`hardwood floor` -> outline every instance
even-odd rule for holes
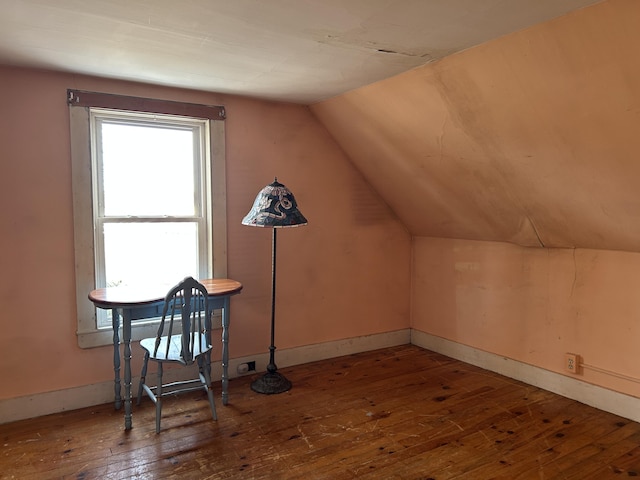
[[[230,405],[223,407],[217,394],[218,422],[211,419],[205,394],[197,393],[166,400],[160,435],[154,432],[154,407],[146,396],[141,407],[134,407],[134,428],[128,432],[123,431],[123,413],[115,410],[111,404],[1,425],[0,474],[1,479],[179,479],[453,479],[620,479],[640,475],[640,428],[639,424],[423,349],[407,345],[298,366],[280,370],[294,383],[291,392],[267,396],[254,393],[249,388],[251,376],[230,381]]]

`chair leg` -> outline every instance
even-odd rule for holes
[[[217,421],[217,414],[215,405],[213,391],[211,385],[210,368],[207,368],[207,358],[205,358],[204,365],[202,356],[198,358],[198,362],[201,375],[201,379],[204,379],[203,383],[206,389],[209,401],[211,411],[213,419]]]
[[[163,370],[163,366],[162,362],[158,362],[157,375],[156,400],[156,433],[160,433],[161,414],[162,406],[162,392]]]
[[[149,357],[150,356],[148,351],[145,351],[143,366],[141,374],[141,377],[138,390],[137,405],[140,405],[143,392],[143,386],[145,383],[146,376]]]

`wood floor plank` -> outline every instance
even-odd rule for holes
[[[510,479],[591,479],[624,478],[640,474],[640,425],[525,384],[411,345],[405,345],[281,369],[293,383],[292,391],[278,395],[260,395],[250,389],[251,376],[230,381],[230,404],[224,407],[218,401],[218,421],[212,421],[205,396],[198,392],[166,400],[160,435],[155,433],[155,410],[148,398],[133,409],[134,429],[123,431],[123,413],[110,404],[0,425],[0,479],[40,480],[53,479],[85,480],[98,479],[272,479],[293,480],[410,479],[459,480]],[[216,399],[221,395],[216,384]]]

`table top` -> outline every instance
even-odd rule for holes
[[[172,285],[149,285],[144,286],[128,287],[109,287],[96,289],[89,293],[88,297],[96,306],[110,308],[138,306],[142,306],[158,302],[164,300],[166,294],[172,287]],[[206,288],[210,297],[232,295],[239,293],[243,287],[241,283],[236,280],[215,278],[216,279],[209,279],[199,280]]]

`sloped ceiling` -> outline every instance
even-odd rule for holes
[[[0,64],[40,67],[107,77],[308,104],[325,99],[397,74],[498,37],[559,16],[599,0],[208,0],[0,0]]]
[[[0,64],[23,65],[307,104],[413,235],[509,242],[532,247],[579,247],[640,252],[640,55],[640,3],[636,0],[269,0],[191,0],[178,3],[170,0],[0,0]]]
[[[320,103],[311,107],[358,167],[414,235],[513,242],[524,246],[610,249],[640,251],[640,57],[637,50],[640,40],[640,3],[635,0],[610,0],[504,37],[389,79]]]

